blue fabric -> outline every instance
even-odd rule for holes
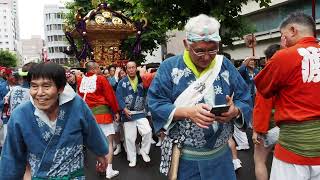
[[[26,164],[28,161],[31,167],[32,177],[46,178],[53,177],[61,177],[84,167],[84,161],[83,146],[85,146],[99,156],[107,155],[108,151],[108,145],[105,138],[96,121],[91,111],[84,101],[78,95],[72,100],[59,106],[59,114],[55,131],[52,131],[47,124],[34,115],[35,108],[30,101],[20,105],[13,111],[8,124],[8,132],[2,153],[0,164],[0,176],[2,180],[22,179],[25,171]]]
[[[29,101],[30,97],[29,91],[29,87],[20,86],[17,86],[13,87],[10,93],[10,97],[9,101],[10,105],[10,112],[12,113],[13,110],[19,105],[27,101]]]
[[[178,172],[178,179],[181,180],[236,180],[236,177],[232,161],[232,158],[230,149],[228,147],[228,149],[225,153],[218,157],[214,159],[208,160],[204,160],[194,161],[190,160],[180,159]]]
[[[183,56],[179,55],[170,58],[163,62],[158,70],[156,75],[152,82],[148,92],[148,105],[152,114],[155,131],[157,132],[166,124],[171,113],[175,107],[173,103],[180,94],[187,88],[189,84],[196,80],[196,77],[186,65],[183,60]],[[215,92],[215,105],[226,104],[226,95],[231,96],[234,92],[234,96],[233,100],[236,106],[240,109],[244,116],[245,121],[248,123],[251,118],[252,109],[251,96],[247,85],[235,67],[230,62],[227,58],[224,58],[219,75],[216,80],[214,80],[213,85]],[[224,125],[218,125],[221,127]]]
[[[250,90],[251,95],[252,99],[252,103],[254,104],[255,97],[256,91],[255,89],[254,78],[259,72],[259,71],[256,67],[253,71],[253,76],[254,77],[250,76],[249,70],[246,66],[242,64],[239,69],[239,73],[240,73],[243,79],[244,79]]]
[[[114,76],[112,77],[108,77],[107,79],[112,87],[115,92],[117,88],[117,82]]]
[[[3,99],[9,91],[9,87],[7,81],[2,78],[0,78],[0,107],[1,113],[4,107],[4,99]]]
[[[152,114],[155,131],[158,132],[168,121],[170,115],[175,107],[174,103],[177,98],[192,82],[196,80],[196,77],[183,61],[183,56],[181,55],[169,58],[161,64],[154,79],[153,80],[148,92],[148,102],[149,108]],[[245,82],[235,67],[230,62],[227,58],[224,58],[217,78],[212,80],[212,86],[208,92],[199,103],[204,103],[216,105],[226,104],[226,95],[233,96],[233,101],[237,107],[241,110],[245,121],[245,126],[250,122],[252,110],[250,92]],[[214,150],[223,146],[227,145],[229,139],[233,133],[233,121],[226,123],[221,123],[215,122],[207,129],[201,128],[188,119],[183,119],[175,122],[167,135],[172,139],[178,139],[183,136],[183,149],[206,152]],[[209,160],[199,160],[196,158],[193,160],[185,160],[180,161],[179,172],[180,179],[225,179],[230,180],[235,178],[230,152],[224,154],[221,159],[217,158]]]
[[[132,87],[128,78],[129,77],[124,77],[118,84],[116,94],[119,105],[121,110],[125,108],[129,109],[131,111],[144,111],[145,109],[145,94],[142,82],[138,82],[137,90],[135,93]],[[136,115],[131,115],[131,119],[127,118],[122,110],[121,115],[121,121],[125,122],[137,120],[146,117],[146,113],[134,114]]]

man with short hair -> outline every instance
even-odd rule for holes
[[[8,125],[8,131],[0,163],[0,179],[5,180],[22,179],[25,172],[27,161],[30,165],[31,169],[32,179],[36,180],[51,179],[84,179],[84,157],[83,146],[85,146],[97,155],[102,167],[105,166],[106,158],[108,151],[108,145],[90,110],[83,100],[74,92],[70,86],[66,84],[65,68],[53,63],[41,63],[32,67],[28,74],[30,85],[30,101],[20,105],[12,112]]]
[[[275,123],[279,126],[280,130],[279,140],[275,147],[274,156],[270,179],[273,180],[320,180],[320,174],[320,92],[320,54],[319,50],[320,46],[317,39],[313,36],[316,32],[316,26],[314,21],[311,16],[301,13],[292,13],[280,24],[280,29],[282,41],[286,43],[286,48],[278,51],[270,60],[262,71],[256,76],[255,81],[257,89],[266,99],[275,96]]]
[[[101,74],[101,70],[98,63],[91,61],[86,64],[86,70],[87,72],[83,78],[79,79],[78,86],[78,93],[88,105],[92,111],[95,116],[96,120],[103,132],[106,138],[108,138],[109,146],[108,165],[106,171],[106,177],[109,179],[118,175],[120,171],[113,170],[112,166],[113,156],[113,139],[115,132],[113,124],[113,117],[114,115],[116,122],[119,118],[119,109],[115,94],[111,86],[105,77]]]
[[[125,144],[127,153],[127,159],[130,161],[129,166],[132,167],[136,166],[136,159],[137,151],[135,142],[137,137],[137,128],[142,138],[140,153],[145,162],[150,162],[149,152],[150,150],[152,135],[152,130],[149,123],[148,119],[146,118],[145,103],[145,92],[141,78],[137,76],[137,67],[135,62],[131,61],[126,64],[127,76],[119,82],[116,93],[119,104],[122,111],[121,116],[122,117],[125,140]]]
[[[236,179],[230,150],[228,146],[228,140],[231,136],[233,131],[233,124],[235,124],[240,128],[245,128],[251,117],[250,94],[247,86],[239,73],[229,60],[218,54],[220,38],[219,33],[220,23],[214,18],[203,14],[189,19],[185,27],[186,37],[183,42],[185,47],[184,55],[173,56],[162,63],[148,91],[148,104],[154,119],[154,125],[156,133],[161,129],[165,129],[167,135],[162,144],[162,153],[160,171],[165,174],[171,176],[168,178],[177,178],[182,180],[197,179],[215,179],[234,180]],[[220,112],[214,113],[220,107],[225,107]]]

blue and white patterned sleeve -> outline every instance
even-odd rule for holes
[[[252,106],[250,90],[248,86],[240,74],[234,66],[229,62],[228,63],[228,68],[230,72],[231,82],[232,89],[234,94],[233,99],[235,106],[239,108],[241,112],[241,117],[235,121],[235,125],[239,128],[246,128],[251,120],[252,116]]]
[[[24,139],[22,133],[22,129],[23,131],[22,125],[18,123],[17,119],[23,119],[23,117],[19,117],[24,114],[20,111],[16,111],[11,114],[11,116],[8,125],[8,131],[7,133],[5,142],[2,150],[0,164],[0,179],[3,180],[10,180],[23,179],[24,174],[25,172],[27,161],[27,150],[25,142],[24,144]]]
[[[157,132],[171,121],[173,117],[172,113],[174,112],[175,108],[173,99],[172,95],[173,87],[172,82],[169,71],[171,68],[169,67],[169,63],[163,62],[158,70],[156,75],[152,82],[152,83],[148,91],[148,105],[152,115],[154,124],[155,132]]]
[[[84,145],[92,151],[95,155],[100,156],[104,156],[108,154],[108,144],[106,138],[103,133],[96,121],[94,115],[85,102],[82,102],[82,104],[85,116],[83,122],[82,121],[83,127],[83,133]]]

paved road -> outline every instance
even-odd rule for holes
[[[158,147],[152,146],[150,154],[151,159],[151,163],[145,163],[139,155],[137,161],[137,166],[133,168],[130,168],[126,159],[126,155],[124,152],[114,157],[114,163],[113,167],[121,172],[118,177],[113,178],[113,180],[166,180],[165,176],[162,176],[159,172],[160,154],[160,150]],[[238,151],[238,155],[242,162],[242,168],[238,170],[237,175],[237,180],[255,180],[254,170],[253,153],[252,142],[250,142],[250,150],[242,151]],[[104,177],[99,177],[95,171],[95,161],[93,155],[90,153],[88,153],[86,173],[87,180],[104,180]],[[271,165],[272,157],[270,154],[268,161],[268,169]],[[247,131],[248,137],[251,137],[252,131]]]

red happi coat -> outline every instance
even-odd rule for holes
[[[306,37],[301,39],[293,46],[276,52],[272,58],[268,62],[266,66],[255,78],[256,89],[266,98],[270,98],[275,96],[275,120],[276,124],[282,123],[286,123],[286,121],[295,121],[298,123],[303,121],[316,120],[320,120],[320,61],[319,63],[320,54],[319,50],[320,46],[314,37]],[[294,164],[305,165],[320,165],[320,157],[313,158],[301,156],[290,151],[277,144],[275,148],[275,157],[283,161]]]
[[[78,93],[85,101],[91,109],[101,105],[105,105],[111,108],[111,109],[113,113],[117,113],[119,110],[118,102],[117,102],[115,94],[112,88],[112,87],[104,76],[100,75],[96,75],[92,73],[87,73],[85,77],[89,77],[96,76],[96,81],[91,83],[90,92],[85,94],[83,90],[81,90],[81,85],[83,78],[79,78],[78,83]],[[113,122],[113,116],[110,112],[105,114],[97,114],[95,115],[97,123],[100,124],[108,124]]]

